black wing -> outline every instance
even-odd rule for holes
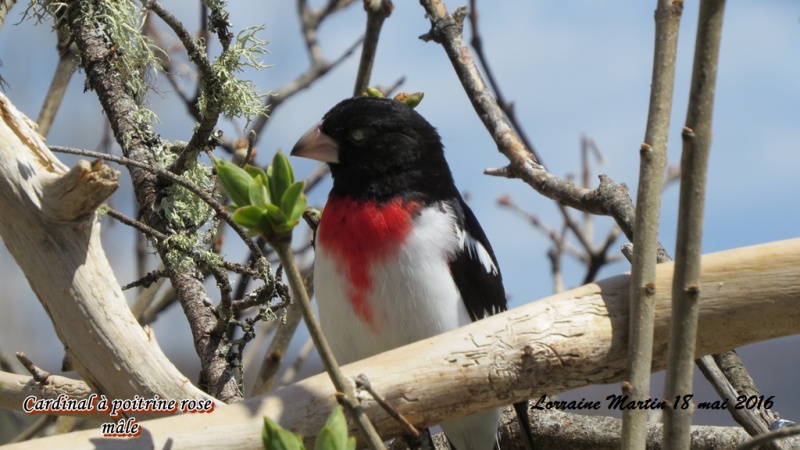
[[[458,230],[460,239],[459,246],[454,258],[450,263],[451,273],[472,320],[474,321],[507,309],[507,303],[502,278],[496,258],[486,236],[474,214],[459,196],[453,206],[456,214]]]
[[[451,273],[472,320],[478,320],[490,315],[507,310],[507,301],[498,264],[490,244],[475,215],[459,196],[458,201],[454,204],[461,238],[459,249],[450,264]],[[528,411],[530,403],[526,400],[514,404],[518,419],[526,437],[525,445],[528,450],[535,449]]]

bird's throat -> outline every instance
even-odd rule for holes
[[[420,203],[398,199],[383,203],[331,196],[325,207],[320,222],[317,237],[317,245],[330,255],[339,263],[337,271],[349,281],[348,297],[356,317],[368,324],[371,329],[377,331],[378,325],[375,321],[369,299],[374,287],[370,269],[397,255],[403,242],[411,231],[413,215],[420,207]]]

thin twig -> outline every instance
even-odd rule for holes
[[[22,352],[16,352],[16,356],[18,360],[23,366],[32,376],[34,380],[38,383],[45,385],[51,384],[51,375],[49,372],[42,369],[36,365]]]
[[[132,166],[151,172],[185,188],[205,202],[210,207],[216,212],[218,217],[222,218],[242,239],[245,244],[249,248],[253,255],[260,255],[260,251],[251,238],[246,236],[246,230],[234,222],[223,206],[200,188],[182,177],[168,170],[159,167],[146,164],[129,158],[104,154],[87,150],[56,146],[49,146],[51,150],[58,153],[64,153],[96,158],[100,158],[123,165]],[[166,235],[159,233],[163,239]],[[151,233],[157,231],[153,229]]]
[[[143,0],[143,7],[153,12],[167,24],[173,31],[187,51],[187,55],[190,61],[195,64],[200,73],[200,77],[209,80],[214,79],[214,75],[212,66],[204,49],[198,46],[196,41],[189,32],[183,25],[181,21],[164,8],[157,0]]]
[[[196,158],[197,154],[209,145],[209,140],[220,117],[220,102],[217,96],[211,94],[220,81],[214,71],[205,49],[198,46],[195,40],[181,22],[168,11],[156,0],[144,0],[144,7],[159,16],[173,31],[186,49],[189,60],[197,67],[199,76],[198,87],[204,90],[206,94],[206,101],[205,114],[199,118],[199,124],[195,129],[189,141],[181,153],[168,170],[179,174],[184,171],[188,162]],[[218,35],[223,45],[223,52],[227,51],[226,39],[229,39],[228,32],[222,27],[218,27]],[[218,11],[212,11],[212,15],[221,13]]]
[[[307,0],[298,0],[297,7],[305,44],[311,64],[310,68],[292,81],[282,87],[274,94],[267,97],[264,106],[272,114],[285,101],[297,93],[307,88],[317,80],[339,65],[353,53],[363,41],[363,37],[358,38],[348,49],[332,62],[326,61],[318,42],[317,31],[322,22],[333,14],[352,4],[355,0],[330,0],[324,8],[313,11],[309,8]],[[262,135],[263,129],[269,122],[269,116],[263,115],[254,119],[251,129]]]
[[[155,270],[148,273],[144,276],[130,283],[126,284],[121,287],[121,290],[125,291],[134,287],[141,287],[147,288],[151,286],[151,285],[168,276],[163,270]]]
[[[398,422],[413,439],[418,440],[421,435],[420,431],[415,428],[411,423],[380,395],[374,389],[366,375],[362,373],[356,377],[356,386],[357,388],[366,390],[381,407],[394,419]]]
[[[58,419],[58,416],[52,415],[46,415],[39,418],[28,426],[28,427],[6,443],[10,444],[27,441],[33,438]]]
[[[159,58],[161,69],[171,87],[172,91],[176,93],[184,105],[189,115],[196,120],[200,120],[199,110],[197,106],[197,97],[190,96],[178,81],[178,77],[173,67],[173,63],[170,55],[162,52],[157,52],[155,56]],[[164,40],[160,31],[154,24],[150,17],[154,12],[150,11],[144,24],[143,31],[153,42],[156,47],[172,53],[172,46],[168,46]],[[201,10],[206,8],[201,4]]]
[[[316,62],[307,70],[296,78],[280,88],[266,98],[264,105],[271,115],[285,102],[296,94],[310,87],[313,83],[321,78],[333,69],[337,67],[353,54],[358,47],[363,41],[363,37],[360,37],[334,61],[330,62],[322,60]],[[254,119],[251,129],[261,135],[265,127],[269,122],[269,117],[265,115],[260,115]]]
[[[735,450],[753,450],[758,448],[767,444],[776,444],[779,439],[800,435],[800,425],[795,425],[782,428],[778,430],[767,433],[744,443],[736,448]]]
[[[305,363],[308,359],[314,347],[312,339],[308,339],[303,345],[297,353],[295,358],[291,365],[285,370],[279,382],[278,386],[280,387],[288,385],[296,380],[297,376]]]
[[[667,0],[659,0],[655,15],[655,45],[649,111],[644,142],[641,147],[641,156],[638,188],[631,278],[630,283],[630,314],[627,375],[628,396],[635,401],[644,400],[650,397],[650,385],[654,322],[654,287],[657,261],[659,217],[664,177],[667,160],[667,142],[673,98],[678,35],[683,4]],[[623,430],[622,435],[623,449],[644,449],[647,437],[647,425],[648,411],[641,409],[628,409],[623,412]]]
[[[148,321],[145,321],[146,312],[154,302],[155,296],[167,278],[159,278],[155,283],[139,291],[139,294],[131,307],[131,312],[139,323],[144,326],[152,322],[152,320]],[[164,265],[160,264],[157,270],[164,271]],[[149,316],[154,319],[154,316]]]
[[[364,0],[364,7],[367,17],[365,37],[363,41],[361,57],[354,88],[353,96],[358,96],[365,92],[370,80],[378,43],[383,23],[390,15],[394,7],[391,0]]]
[[[565,230],[560,233],[550,227],[541,220],[538,216],[527,211],[521,207],[508,195],[503,195],[497,201],[498,205],[505,207],[522,216],[528,223],[545,236],[553,243],[556,248],[561,247],[561,253],[567,252],[578,260],[587,263],[589,262],[588,257],[577,248],[565,240],[566,235]],[[566,228],[566,220],[564,225]]]
[[[722,383],[714,384],[715,389],[722,399],[726,401],[729,411],[735,411],[736,399],[740,394],[725,377],[720,368],[716,363],[713,356],[708,355],[700,358],[696,361],[700,369],[707,378],[712,377],[722,381]],[[769,431],[766,425],[753,416],[739,416],[733,415],[736,420],[752,437]]]
[[[278,255],[295,299],[300,307],[307,327],[325,368],[331,379],[337,391],[341,393],[340,403],[344,406],[345,411],[356,424],[363,438],[372,450],[386,449],[379,435],[359,404],[353,387],[348,379],[344,376],[339,367],[315,316],[299,270],[294,260],[294,256],[291,250],[291,237],[274,239],[270,244],[275,250]]]
[[[112,208],[108,208],[106,213],[110,217],[118,221],[123,224],[135,229],[143,235],[162,242],[167,240],[168,236],[140,221],[129,217],[117,211]],[[52,150],[56,152],[60,150]],[[116,158],[113,155],[112,158]]]
[[[286,355],[287,349],[303,316],[301,306],[295,303],[289,306],[287,310],[285,322],[279,326],[262,361],[258,371],[252,393],[253,396],[266,393],[271,390],[280,368],[282,362]]]
[[[728,410],[736,422],[740,425],[752,436],[768,433],[771,424],[778,419],[778,415],[767,408],[735,408],[737,398],[742,395],[748,397],[760,395],[752,379],[747,372],[742,361],[734,350],[700,358],[695,362],[720,396],[728,401]],[[763,448],[770,450],[779,450],[783,447],[777,442],[764,444]]]
[[[700,296],[700,261],[702,253],[702,237],[706,181],[711,142],[713,110],[721,34],[724,0],[702,0],[700,5],[691,88],[686,123],[683,132],[683,148],[681,164],[682,177],[676,245],[675,270],[672,287],[672,313],[664,398],[672,398],[691,392]],[[667,408],[665,412],[664,443],[666,448],[681,450],[690,448],[690,436],[692,407],[682,408]]]
[[[75,46],[66,39],[59,41],[59,61],[43,105],[37,119],[38,131],[42,136],[47,137],[57,112],[58,111],[71,78],[77,65],[77,50]]]

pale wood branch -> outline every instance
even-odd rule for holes
[[[81,400],[89,397],[92,393],[91,387],[82,381],[51,374],[46,385],[36,382],[30,375],[22,375],[0,371],[0,408],[12,410],[21,410],[26,397],[34,396],[38,399],[55,399],[60,395],[68,395],[71,399]],[[101,413],[92,413],[88,417],[98,420],[106,420],[108,416]],[[87,417],[86,413],[80,416]]]
[[[129,398],[135,395],[157,395],[170,398],[208,398],[177,370],[161,351],[152,335],[145,332],[132,315],[100,243],[100,226],[94,211],[116,188],[119,173],[98,161],[93,164],[83,161],[70,170],[54,157],[35,130],[35,125],[15,108],[6,97],[0,94],[0,209],[4,214],[0,224],[0,236],[25,275],[52,322],[73,369],[97,392],[113,398]]]
[[[343,372],[352,377],[366,372],[375,390],[415,425],[422,427],[485,409],[592,384],[620,382],[625,372],[628,331],[628,275],[619,275],[510,310],[456,330],[343,367]],[[702,263],[703,300],[701,304],[696,356],[717,353],[731,348],[800,332],[800,238],[706,255]],[[98,439],[100,430],[90,430],[26,443],[24,449],[47,448],[103,449],[108,448],[259,448],[264,415],[279,421],[282,425],[312,440],[336,403],[328,374],[321,374],[280,389],[273,394],[218,408],[212,414],[181,415],[142,423],[142,437],[131,440]],[[666,363],[666,350],[669,327],[673,263],[658,265],[655,302],[653,370],[662,370]],[[385,440],[401,432],[400,426],[368,396],[362,396],[362,404]]]

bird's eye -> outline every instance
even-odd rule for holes
[[[367,139],[368,135],[367,131],[362,128],[355,128],[349,132],[349,136],[350,140],[354,143],[359,144],[363,142]]]

